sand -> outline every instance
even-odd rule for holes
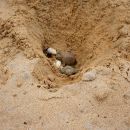
[[[0,0],[0,81],[0,130],[130,130],[130,47],[130,5],[129,0],[69,0],[61,0],[57,1],[51,0]],[[43,46],[48,46],[61,51],[71,51],[76,56],[77,62],[76,68],[80,71],[78,73],[69,77],[60,73],[59,70],[54,67],[55,58],[47,58],[43,52]],[[88,71],[96,72],[96,77],[92,80],[83,82],[82,77]]]

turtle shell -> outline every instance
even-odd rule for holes
[[[61,61],[64,65],[67,65],[72,66],[77,64],[76,58],[75,58],[74,54],[73,54],[70,52],[59,52],[58,54],[57,52],[56,59],[57,59]]]

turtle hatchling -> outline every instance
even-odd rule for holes
[[[59,51],[58,53],[57,51],[56,58],[56,59],[61,61],[64,66],[67,65],[72,66],[76,65],[77,62],[75,57],[74,54],[73,54],[70,52],[63,52]]]
[[[78,71],[77,69],[71,66],[67,66],[63,67],[60,69],[61,73],[67,75],[68,76],[76,74]]]

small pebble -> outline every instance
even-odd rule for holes
[[[85,81],[92,81],[96,79],[96,71],[94,70],[87,72],[83,74],[82,80]]]
[[[52,82],[55,80],[55,77],[51,75],[48,75],[48,80]]]
[[[27,122],[24,122],[24,125],[27,125]]]
[[[37,85],[37,88],[41,88],[41,85]]]
[[[18,94],[13,94],[13,97],[16,97],[17,95]]]
[[[57,89],[55,88],[51,88],[53,89],[49,89],[49,92],[54,92],[52,93],[57,92]]]

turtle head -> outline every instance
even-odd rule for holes
[[[62,55],[60,51],[57,51],[56,58],[58,60],[62,61]]]

